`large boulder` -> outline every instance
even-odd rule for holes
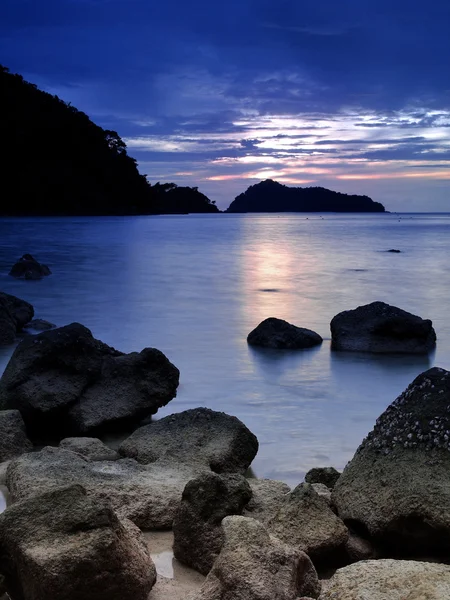
[[[108,503],[102,500],[89,498],[81,486],[72,486],[58,489],[34,498],[13,504],[0,517],[0,569],[5,578],[6,587],[11,600],[146,600],[156,578],[156,570],[145,544],[140,538],[140,532],[130,523],[121,522]]]
[[[314,567],[306,554],[287,545],[270,535],[264,525],[253,519],[240,516],[230,516],[223,519],[224,544],[220,553],[199,592],[190,597],[194,600],[293,600],[298,597],[305,596],[317,598],[320,592],[320,584]]]
[[[34,280],[40,279],[51,274],[51,272],[48,266],[41,264],[30,254],[25,254],[14,264],[10,271],[9,275],[16,278],[22,278]]]
[[[291,324],[284,320],[276,318],[268,318],[263,321],[248,335],[247,340],[248,344],[263,347],[277,349],[301,349],[310,347],[321,344],[323,340],[321,336],[312,330],[301,328]]]
[[[400,309],[381,302],[374,302],[354,309],[342,312],[335,316],[331,322],[332,346],[333,350],[353,351],[379,353],[400,353],[423,354],[427,353],[435,346],[436,336],[431,320],[426,320]]]
[[[390,555],[408,556],[413,553],[426,554],[449,553],[450,547],[450,372],[439,368],[432,368],[418,376],[406,390],[394,401],[378,419],[373,429],[359,447],[336,484],[332,494],[332,500],[341,518],[365,537],[372,537],[377,544],[381,544]]]
[[[47,447],[40,451],[23,455],[9,464],[6,474],[6,482],[14,502],[35,496],[56,488],[62,485],[81,484],[93,501],[107,499],[120,517],[129,519],[142,529],[170,529],[181,499],[183,491],[188,481],[199,476],[203,471],[185,464],[168,463],[161,461],[148,465],[142,465],[131,459],[124,459],[113,461],[91,461],[77,453],[59,448]]]
[[[305,478],[305,482],[312,484],[322,484],[326,486],[331,489],[333,488],[340,476],[340,472],[339,472],[333,467],[322,467],[320,468],[315,468],[311,469],[306,473]]]
[[[34,310],[32,305],[27,302],[16,297],[2,292],[0,292],[0,345],[6,345],[14,343],[17,335],[27,323],[31,321],[34,315]]]
[[[242,514],[248,517],[253,518],[265,524],[277,513],[285,500],[286,495],[292,490],[286,483],[280,481],[267,479],[248,479],[252,493],[252,497],[246,506]]]
[[[0,411],[0,463],[32,450],[33,446],[26,434],[25,425],[19,411],[15,410]]]
[[[119,459],[119,454],[114,450],[105,445],[100,439],[87,437],[73,437],[64,439],[59,443],[59,447],[79,454],[92,461],[110,461]]]
[[[221,525],[222,519],[230,515],[240,515],[244,507],[251,498],[251,489],[246,479],[240,474],[220,474],[212,473],[207,473],[188,483],[184,489],[181,502],[175,516],[173,524],[174,541],[173,548],[175,558],[205,575],[209,572],[223,545],[224,535]]]
[[[138,429],[120,445],[119,451],[121,455],[136,459],[140,463],[147,464],[163,458],[178,463],[184,463],[206,467],[218,473],[227,472],[244,472],[250,465],[258,450],[258,441],[255,435],[236,417],[204,408],[195,408],[171,415]]]
[[[320,600],[442,600],[450,598],[450,566],[425,562],[383,559],[384,560],[367,560],[339,569],[331,579],[326,589],[320,596]]]
[[[322,564],[345,563],[345,545],[348,539],[348,529],[341,520],[332,511],[327,501],[316,492],[311,484],[304,483],[297,486],[293,491],[286,495],[282,504],[278,511],[268,523],[268,528],[271,533],[286,543],[307,553],[315,563]]]
[[[20,410],[32,439],[60,438],[70,435],[81,435],[94,432],[119,429],[156,412],[158,408],[165,405],[175,396],[179,380],[179,371],[159,350],[147,348],[138,353],[124,354],[95,339],[87,328],[76,323],[24,339],[16,348],[0,381],[0,403],[4,408]]]

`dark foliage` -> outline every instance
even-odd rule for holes
[[[332,191],[321,187],[298,188],[291,188],[269,179],[249,187],[245,192],[236,197],[227,210],[227,212],[270,212],[274,213],[281,212],[386,212],[383,205],[370,199],[368,196],[350,195]]]
[[[0,65],[0,134],[4,150],[0,166],[2,200],[0,204],[0,215],[105,215],[150,214],[170,212],[212,212],[217,210],[208,198],[193,188],[178,188],[173,184],[168,184],[170,193],[163,194],[157,186],[150,186],[145,176],[139,174],[136,161],[127,154],[126,145],[115,131],[105,130],[93,123],[87,115],[57,97],[42,91]]]

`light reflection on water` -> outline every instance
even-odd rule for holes
[[[422,371],[434,364],[450,369],[450,324],[448,316],[450,216],[418,216],[400,221],[393,215],[342,216],[325,214],[323,219],[293,215],[214,215],[200,216],[84,219],[0,219],[0,289],[33,302],[38,316],[61,325],[77,320],[92,329],[95,336],[123,351],[139,350],[146,346],[158,347],[182,370],[178,397],[159,413],[165,415],[196,406],[205,406],[239,416],[260,439],[260,450],[253,467],[258,476],[281,478],[294,486],[310,467],[330,464],[342,469],[384,408]],[[433,320],[439,338],[436,354],[429,357],[376,356],[331,352],[329,322],[338,312],[379,299]],[[246,336],[261,320],[272,315],[317,331],[326,339],[321,347],[299,352],[273,352],[247,347]],[[13,261],[27,251],[50,266],[55,274],[39,282],[15,281],[6,275]],[[0,370],[4,367],[13,349],[0,349]],[[403,250],[398,254],[383,252],[391,247]]]

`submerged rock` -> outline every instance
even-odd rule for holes
[[[244,507],[250,499],[252,494],[248,481],[240,474],[225,474],[207,473],[189,482],[184,489],[181,502],[175,516],[173,525],[174,541],[173,549],[175,558],[205,575],[209,572],[223,545],[224,535],[221,523],[223,518],[230,515],[240,515]]]
[[[320,335],[311,330],[295,326],[281,319],[273,318],[268,318],[259,324],[247,337],[247,342],[251,345],[277,349],[299,349],[308,348],[322,343],[323,339]]]
[[[324,467],[320,468],[314,468],[308,471],[305,476],[305,482],[312,484],[322,484],[332,489],[341,475],[334,467]]]
[[[138,353],[124,354],[95,339],[87,328],[76,323],[67,326],[26,338],[17,346],[0,381],[0,400],[4,408],[19,409],[32,439],[59,438],[69,435],[82,435],[87,433],[120,429],[156,412],[158,408],[165,405],[175,396],[179,380],[179,371],[158,349],[147,348]]]
[[[148,465],[142,465],[131,459],[124,459],[113,461],[91,461],[77,453],[59,448],[47,447],[40,451],[23,455],[9,464],[6,474],[6,483],[11,493],[12,500],[17,501],[30,498],[62,486],[76,483],[82,485],[92,500],[108,500],[120,518],[127,518],[143,529],[170,529],[181,499],[183,490],[188,482],[203,473],[201,469],[184,464],[169,463],[161,461]]]
[[[139,463],[148,464],[163,458],[174,463],[184,463],[210,469],[218,473],[227,472],[245,472],[258,452],[258,441],[255,435],[236,417],[205,408],[195,408],[171,415],[138,429],[120,445],[119,451],[121,455],[136,459]]]
[[[27,302],[16,297],[2,292],[0,292],[0,345],[4,345],[13,344],[16,338],[16,334],[20,332],[26,324],[30,322],[34,315],[34,310],[32,305]]]
[[[224,544],[220,553],[199,592],[191,596],[192,600],[292,600],[301,596],[318,597],[320,592],[320,584],[314,567],[306,554],[287,545],[270,535],[264,525],[252,519],[240,516],[230,516],[223,519]]]
[[[345,562],[345,544],[348,539],[348,529],[341,520],[333,513],[327,501],[316,492],[310,484],[304,483],[299,485],[291,492],[285,496],[282,504],[278,511],[268,523],[269,531],[284,542],[307,553],[315,563],[328,563]]]
[[[377,420],[374,428],[362,443],[340,477],[332,493],[332,500],[341,518],[357,531],[364,533],[378,544],[383,546],[388,555],[433,555],[450,553],[450,372],[440,368],[433,368],[418,376],[406,390],[395,400]]]
[[[26,434],[25,425],[19,411],[15,410],[5,410],[0,412],[0,463],[21,455],[32,450],[33,446]]]
[[[320,600],[442,600],[450,598],[450,566],[446,565],[412,561],[382,559],[384,560],[365,560],[338,570],[332,578],[326,590],[320,595]]]
[[[105,445],[102,441],[97,438],[83,437],[74,437],[70,438],[66,438],[61,441],[59,445],[60,448],[74,452],[83,456],[91,461],[113,461],[119,459],[119,454],[114,450]]]
[[[48,266],[41,264],[30,254],[24,254],[13,266],[10,271],[9,275],[16,278],[22,278],[36,280],[51,274],[51,272]]]
[[[155,567],[145,544],[141,539],[139,530],[130,523],[121,522],[105,500],[88,498],[80,485],[58,489],[34,498],[13,504],[0,517],[0,554],[2,558],[0,569],[5,578],[5,585],[12,600],[146,600],[156,578]]]
[[[332,337],[332,349],[337,350],[382,353],[400,353],[423,354],[427,353],[435,346],[436,336],[431,320],[426,320],[400,309],[381,302],[373,302],[373,303],[340,313],[333,318],[330,325]]]

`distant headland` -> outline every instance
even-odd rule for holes
[[[236,197],[229,207],[226,212],[231,213],[264,212],[269,213],[292,212],[387,212],[382,204],[374,201],[367,196],[346,194],[329,190],[321,187],[289,187],[269,179],[251,186],[243,193]]]
[[[157,183],[152,186],[138,170],[136,160],[128,155],[126,145],[116,131],[106,130],[92,122],[87,115],[58,97],[42,91],[19,75],[10,73],[7,68],[0,65],[0,119],[3,146],[9,150],[2,159],[2,188],[5,198],[0,207],[0,216],[156,215],[161,214],[221,213],[215,203],[195,187],[178,186],[174,183]],[[225,212],[231,213],[256,212],[385,212],[385,207],[366,196],[347,195],[322,188],[291,188],[271,180],[266,180],[250,187],[236,198]]]

